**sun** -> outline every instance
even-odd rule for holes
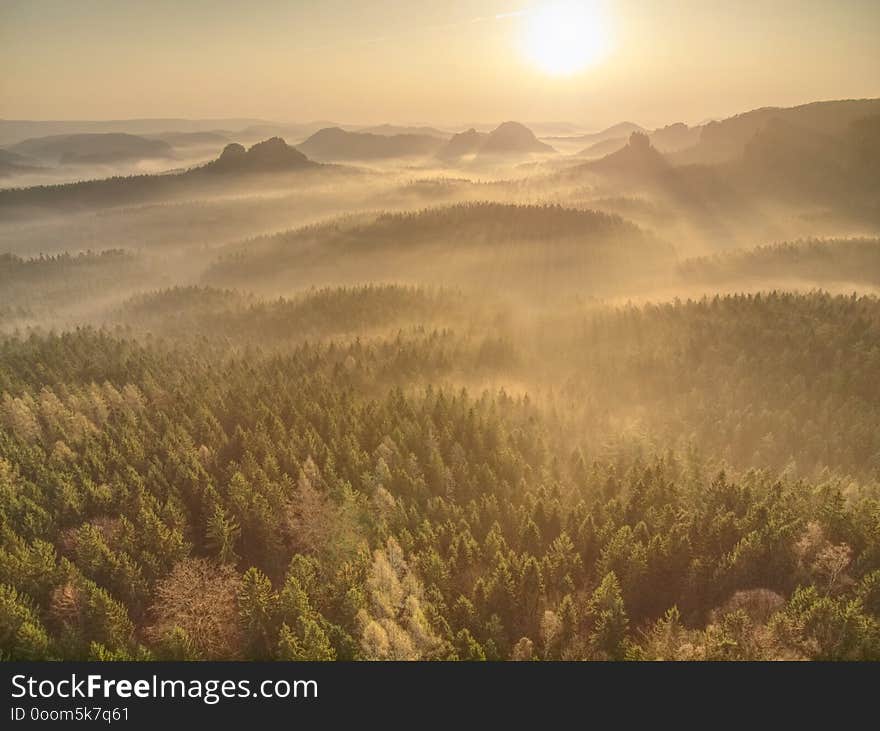
[[[597,63],[607,52],[610,43],[609,28],[601,8],[597,2],[583,0],[579,2],[549,2],[524,13],[523,53],[532,64],[545,73],[556,76],[572,75]]]

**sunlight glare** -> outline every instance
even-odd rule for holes
[[[609,44],[609,28],[598,3],[586,0],[579,2],[551,2],[540,6],[524,15],[523,53],[532,64],[545,73],[556,76],[571,75],[595,64],[606,54]]]

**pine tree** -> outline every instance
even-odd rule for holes
[[[0,656],[4,660],[11,661],[50,660],[51,641],[36,612],[26,596],[20,594],[15,588],[5,584],[0,584]]]
[[[298,632],[294,632],[286,623],[282,624],[279,634],[277,650],[278,659],[294,661],[332,661],[336,659],[336,653],[323,629],[319,626],[318,622],[307,617],[300,617],[299,622]]]
[[[256,657],[267,658],[271,652],[273,632],[273,621],[277,605],[277,599],[272,589],[271,581],[258,569],[252,567],[243,574],[238,592],[238,606],[244,629],[252,652]]]
[[[462,629],[456,634],[454,643],[457,659],[464,661],[485,661],[487,658],[484,650],[471,634],[468,629]]]
[[[590,646],[597,656],[613,660],[623,659],[625,654],[625,641],[627,636],[628,622],[619,583],[615,574],[611,571],[603,579],[592,595],[588,604],[588,612],[592,621],[592,631],[590,635]]]

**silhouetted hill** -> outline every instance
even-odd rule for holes
[[[0,120],[0,145],[7,146],[27,139],[52,135],[92,134],[107,133],[124,133],[143,136],[156,136],[167,131],[186,132],[225,130],[239,130],[262,120],[229,118],[219,119],[192,119],[156,118],[152,119],[95,120]]]
[[[432,155],[443,145],[443,140],[433,136],[409,134],[389,135],[351,132],[335,127],[320,130],[296,147],[312,159],[323,161],[385,159]]]
[[[554,148],[538,140],[534,133],[526,126],[517,122],[509,121],[503,123],[488,133],[478,132],[474,127],[455,135],[436,153],[438,158],[449,161],[476,154],[483,158],[543,154],[555,152]]]
[[[218,286],[244,286],[260,290],[282,292],[304,286],[376,281],[400,281],[418,283],[445,283],[478,287],[495,286],[506,292],[551,295],[563,290],[610,291],[620,284],[656,273],[660,266],[667,272],[676,258],[671,246],[620,217],[594,211],[570,209],[559,206],[513,205],[486,202],[425,209],[417,212],[384,214],[365,220],[339,220],[247,241],[233,247],[207,271],[204,282]]]
[[[555,152],[554,148],[547,144],[540,142],[530,129],[518,122],[509,121],[503,123],[489,133],[479,151],[480,156],[503,156],[536,153],[550,153]]]
[[[820,182],[838,182],[839,177],[845,173],[845,157],[842,153],[841,140],[831,135],[795,124],[782,118],[773,118],[746,143],[743,154],[743,167],[752,174],[759,173],[764,182],[778,182],[780,178],[786,178],[801,185],[810,185]],[[831,175],[835,180],[828,180]]]
[[[630,136],[627,144],[621,149],[598,160],[585,163],[577,168],[585,169],[604,174],[630,177],[635,176],[652,175],[668,167],[668,163],[661,153],[653,147],[647,134],[639,132],[633,132]]]
[[[679,122],[655,130],[649,133],[651,144],[662,152],[672,152],[686,148],[697,143],[701,134],[701,127],[690,127],[683,123]]]
[[[204,165],[182,172],[110,178],[58,185],[35,186],[28,188],[0,190],[0,208],[29,207],[59,208],[78,207],[104,207],[171,198],[176,195],[221,192],[236,183],[246,184],[252,180],[258,185],[261,175],[295,173],[326,167],[312,161],[280,138],[270,138],[247,149],[237,143],[229,143],[217,159]]]
[[[41,168],[37,161],[30,157],[6,150],[0,149],[0,177],[36,171],[40,170]]]
[[[419,324],[442,317],[448,319],[459,311],[461,298],[450,293],[390,285],[378,286],[367,285],[349,288],[311,290],[293,299],[274,299],[268,302],[235,290],[187,286],[161,290],[134,296],[118,307],[113,319],[140,330],[159,334],[163,337],[217,337],[245,342],[260,338],[264,343],[267,335],[279,342],[313,340],[376,329],[399,328]]]
[[[13,146],[12,151],[34,157],[44,162],[55,164],[102,164],[137,161],[146,159],[173,158],[173,151],[170,145],[162,140],[152,139],[120,133],[94,134],[56,135],[25,140]]]
[[[603,140],[595,143],[577,153],[578,156],[597,158],[606,156],[621,149],[626,146],[628,142],[628,138],[624,137],[620,137]]]
[[[0,255],[0,306],[28,307],[32,314],[43,316],[53,314],[66,317],[74,310],[86,307],[87,300],[96,297],[102,299],[125,290],[130,293],[133,287],[155,284],[157,280],[156,274],[143,259],[123,250],[115,249],[98,252],[89,251],[72,254],[66,252],[55,255],[26,258],[6,253]]]
[[[719,247],[736,245],[737,227],[754,220],[753,198],[742,194],[739,174],[726,168],[700,165],[673,166],[668,158],[651,145],[649,135],[642,133],[633,133],[625,147],[600,159],[582,163],[557,173],[556,178],[561,182],[566,181],[579,184],[587,183],[595,190],[606,196],[635,196],[662,203],[644,222],[654,226],[659,220],[655,216],[658,211],[674,211],[703,239]]]
[[[449,134],[433,127],[427,126],[415,126],[393,125],[388,123],[354,130],[352,130],[358,133],[365,134],[373,134],[385,136],[408,135],[414,135],[436,137],[444,140],[448,139]]]
[[[577,144],[588,147],[607,140],[618,139],[625,139],[634,132],[648,132],[644,128],[637,124],[631,122],[623,121],[598,132],[574,136],[558,137],[546,137],[546,139],[552,142],[557,140],[572,144]]]
[[[737,159],[742,155],[748,142],[772,121],[776,120],[818,133],[834,136],[844,134],[857,119],[880,114],[880,99],[817,102],[789,108],[768,107],[754,110],[720,121],[707,123],[702,129],[699,141],[693,148],[681,151],[675,158],[679,162],[711,163]]]
[[[467,130],[467,131],[455,134],[437,153],[437,157],[444,160],[453,160],[478,153],[488,138],[488,134],[476,131],[473,127]]]
[[[880,176],[877,171],[880,170],[880,114],[860,119],[853,122],[846,136],[847,148],[852,164],[851,173],[861,179],[865,180],[875,188],[880,184]]]
[[[749,140],[745,147],[738,167],[749,187],[766,193],[792,198],[805,195],[825,201],[849,204],[860,198],[871,201],[880,187],[880,116],[856,120],[840,133],[832,134],[796,124],[781,118],[773,118]]]
[[[310,167],[316,165],[301,152],[277,136],[251,146],[249,150],[237,143],[230,143],[223,150],[218,159],[190,172],[223,173],[244,173],[275,172]]]
[[[807,287],[833,283],[862,283],[880,286],[880,239],[854,238],[850,239],[816,239],[784,243],[704,257],[687,259],[678,266],[679,273],[687,282],[713,284],[732,282],[752,282],[771,283],[776,287],[790,286],[794,280],[801,280]]]
[[[8,150],[0,149],[0,163],[4,163],[14,165],[25,165],[34,164],[36,161],[32,158],[28,156]]]
[[[649,132],[644,132],[648,137],[652,146],[661,152],[680,150],[696,143],[699,138],[700,128],[696,127],[689,127],[682,123],[677,123]],[[601,140],[580,151],[577,155],[587,157],[598,157],[610,154],[624,147],[628,143],[629,135]],[[619,126],[636,126],[628,123]],[[643,130],[633,130],[633,132],[640,132]]]
[[[229,137],[225,134],[213,131],[201,132],[178,132],[173,131],[149,136],[150,137],[161,140],[176,148],[182,147],[205,146],[214,145],[221,146],[229,141]]]
[[[235,137],[246,141],[261,140],[277,136],[294,141],[303,140],[321,129],[337,126],[334,122],[322,120],[302,123],[281,123],[267,122],[251,125],[241,130]]]

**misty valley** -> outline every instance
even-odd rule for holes
[[[0,123],[0,659],[15,660],[880,660],[880,99],[761,108],[694,126],[676,122],[651,130],[626,121],[601,131],[515,122],[469,127],[276,123],[250,119]]]

